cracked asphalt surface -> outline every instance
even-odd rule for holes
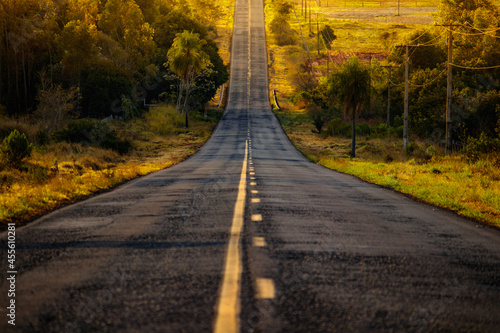
[[[213,330],[226,253],[246,142],[251,146],[243,233],[241,241],[242,255],[240,332],[500,332],[500,232],[474,223],[448,212],[412,200],[400,194],[318,166],[308,161],[293,147],[270,109],[267,82],[267,63],[262,0],[236,0],[231,72],[231,89],[227,111],[209,142],[194,156],[182,163],[125,184],[111,191],[51,213],[16,232],[16,327],[7,324],[7,257],[2,250],[0,332],[208,332]],[[271,282],[274,289],[271,297],[256,297],[259,278]],[[1,234],[1,248],[6,249],[7,235]]]

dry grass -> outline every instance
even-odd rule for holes
[[[121,135],[132,140],[134,148],[126,155],[122,156],[115,152],[80,144],[59,143],[37,148],[30,158],[25,162],[20,170],[9,168],[0,169],[0,222],[3,227],[11,221],[19,225],[25,223],[38,216],[65,204],[81,199],[129,180],[170,166],[183,160],[197,151],[207,141],[223,110],[212,110],[206,120],[202,115],[192,117],[190,130],[185,129],[178,125],[167,133],[158,130],[158,123],[163,117],[148,117],[126,123],[117,121],[114,125]]]

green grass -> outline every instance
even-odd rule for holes
[[[277,114],[284,129],[295,146],[314,162],[336,171],[356,176],[363,180],[402,192],[421,201],[454,211],[461,215],[500,228],[500,171],[494,160],[483,160],[470,164],[460,155],[444,156],[442,151],[438,150],[432,154],[425,153],[429,144],[424,142],[417,142],[420,148],[410,156],[405,155],[402,146],[402,139],[393,137],[383,138],[358,138],[356,159],[350,158],[350,139],[335,137],[327,137],[313,132],[313,127],[307,120],[306,114],[296,111],[282,111]],[[391,162],[386,161],[389,155]]]

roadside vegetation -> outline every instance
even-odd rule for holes
[[[4,227],[7,222],[24,223],[55,208],[117,185],[131,179],[169,166],[190,156],[207,140],[223,113],[219,106],[220,88],[228,79],[229,44],[232,31],[233,2],[224,0],[197,1],[87,0],[26,0],[20,1],[0,0],[0,222]],[[195,40],[197,53],[187,52],[192,58],[183,55],[184,40]],[[202,66],[196,63],[196,54],[203,56]]]
[[[376,2],[342,3],[308,2],[307,17],[300,3],[286,7],[286,0],[269,1],[267,19],[271,88],[276,90],[282,110],[275,110],[286,132],[296,147],[314,162],[408,194],[422,200],[500,228],[500,58],[500,27],[499,2],[463,0],[405,4],[398,16],[396,6]],[[452,23],[458,25],[453,27],[453,62],[452,120],[450,131],[452,153],[447,153],[445,147],[448,27],[434,26],[433,22],[445,25]],[[360,64],[360,73],[370,73],[358,86],[370,85],[368,94],[349,95],[349,85],[352,62]],[[408,138],[406,149],[403,145],[404,120],[405,48],[409,43]],[[272,18],[280,15],[288,19],[279,30],[272,26]],[[391,87],[389,115],[387,110],[389,82]],[[357,105],[360,109],[352,116]],[[357,138],[354,146],[353,133]]]

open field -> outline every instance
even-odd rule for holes
[[[291,73],[308,68],[309,54],[316,78],[326,75],[331,67],[336,64],[342,62],[350,56],[355,54],[366,62],[370,59],[376,59],[381,62],[387,57],[391,45],[416,29],[431,25],[435,22],[434,15],[437,11],[438,1],[426,2],[402,2],[400,8],[400,15],[397,15],[397,2],[366,2],[362,8],[362,2],[330,3],[323,1],[319,7],[316,2],[311,2],[311,15],[306,18],[301,10],[301,4],[295,5],[295,12],[291,14],[290,24],[297,34],[297,45],[285,46],[279,46],[273,43],[269,33],[267,41],[270,67],[270,91],[277,90],[280,103],[286,108],[297,108],[288,102],[288,98],[293,94],[293,87]],[[332,48],[328,51],[321,42],[318,49],[317,29],[323,29],[327,24],[332,28],[337,38],[332,44]],[[302,43],[301,35],[306,43]]]

